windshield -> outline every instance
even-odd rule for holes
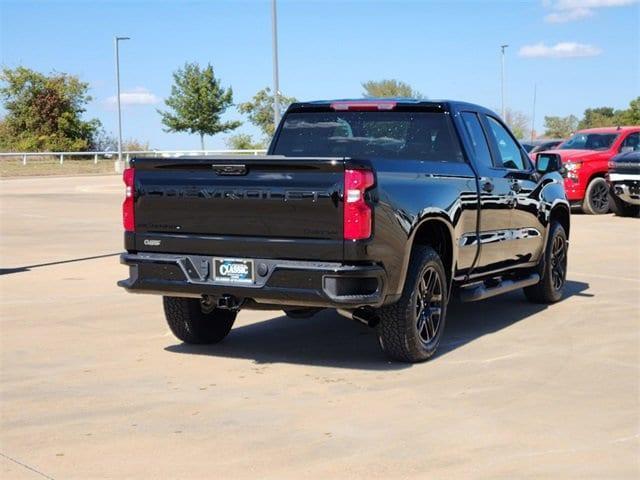
[[[462,153],[448,116],[442,113],[420,112],[378,112],[348,111],[346,112],[308,112],[287,114],[273,150],[275,155],[295,156],[409,159],[464,162]]]
[[[563,149],[595,150],[605,150],[609,149],[618,135],[616,134],[584,133],[576,133],[575,135],[565,142],[558,148]]]

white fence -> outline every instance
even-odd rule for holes
[[[21,159],[23,165],[27,164],[29,158],[36,159],[41,159],[44,157],[51,157],[55,158],[59,161],[60,165],[64,164],[65,158],[69,159],[75,157],[91,161],[95,164],[102,160],[109,160],[113,161],[118,159],[118,152],[110,151],[95,152],[91,151],[85,152],[0,152],[0,160],[4,158],[16,158]],[[266,153],[266,150],[161,150],[152,150],[148,151],[123,151],[123,160],[128,163],[131,158],[137,156],[168,157],[174,157],[206,155],[241,154],[257,155]]]

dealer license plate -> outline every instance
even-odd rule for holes
[[[250,284],[254,283],[254,264],[253,260],[225,258],[214,258],[214,281],[220,282],[246,284]]]

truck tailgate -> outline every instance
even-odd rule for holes
[[[138,158],[132,162],[135,172],[135,216],[136,236],[148,240],[152,237],[165,238],[164,242],[145,241],[139,248],[145,250],[181,253],[195,253],[203,248],[212,250],[200,253],[221,254],[234,251],[245,256],[282,256],[282,249],[267,247],[287,244],[287,240],[302,239],[310,245],[317,243],[325,259],[342,259],[343,211],[341,197],[344,179],[344,160],[336,158],[298,158],[274,156],[242,156],[166,158]],[[207,238],[217,240],[208,243]],[[306,258],[314,257],[307,252]]]

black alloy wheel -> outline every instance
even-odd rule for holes
[[[566,280],[567,252],[567,242],[563,236],[558,235],[554,237],[552,246],[551,257],[551,271],[552,283],[554,290],[559,291],[563,288]]]
[[[428,345],[437,335],[439,331],[442,308],[442,302],[443,298],[441,281],[437,271],[432,266],[428,266],[423,273],[416,294],[416,326],[418,334],[423,344]]]
[[[587,189],[585,202],[586,204],[584,209],[585,213],[599,215],[608,213],[610,208],[610,204],[608,187],[606,181],[602,178],[595,178],[590,183]]]
[[[557,302],[562,299],[566,282],[568,261],[568,252],[569,244],[566,233],[562,225],[558,221],[553,221],[549,228],[549,233],[544,255],[541,259],[538,269],[540,276],[540,281],[533,285],[523,288],[525,295],[529,301],[536,303],[543,303],[547,304]]]
[[[445,328],[448,296],[447,276],[441,259],[437,252],[429,245],[416,245],[413,250],[402,294],[398,301],[382,307],[378,311],[380,321],[376,327],[380,344],[384,352],[392,359],[405,362],[420,362],[431,358],[436,352]]]

